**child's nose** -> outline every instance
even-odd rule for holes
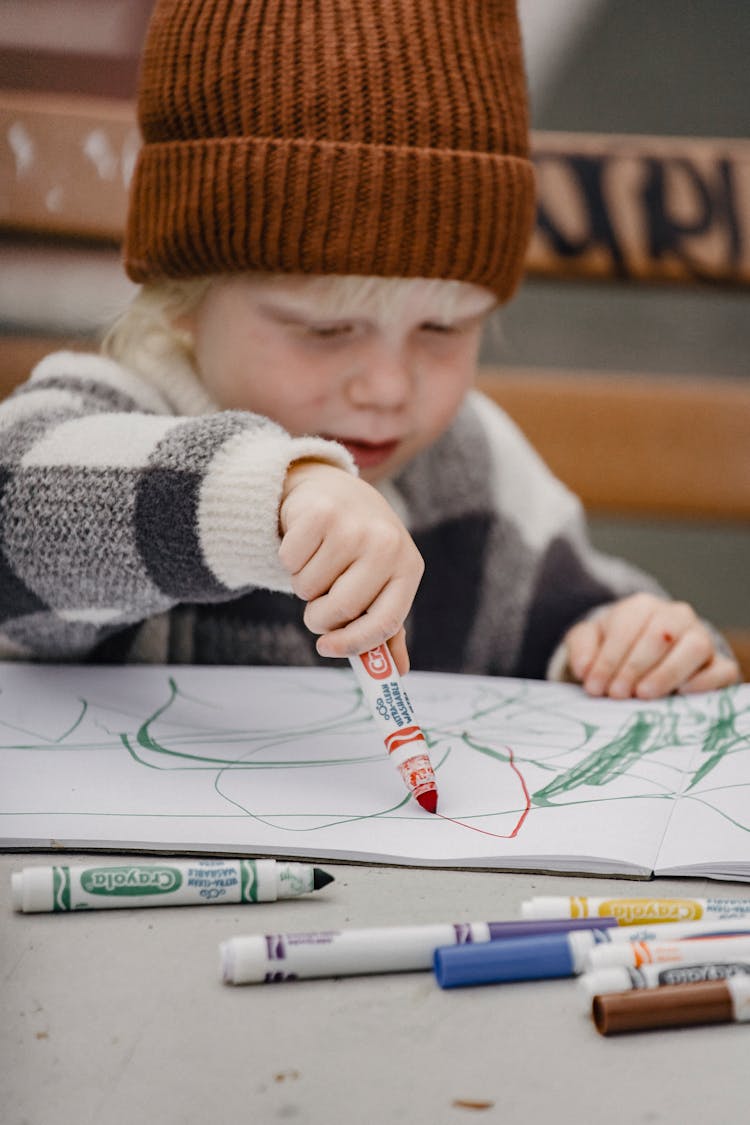
[[[414,382],[414,375],[411,364],[404,353],[382,349],[362,364],[352,376],[349,383],[349,399],[355,406],[383,409],[398,409],[407,403],[412,393]]]

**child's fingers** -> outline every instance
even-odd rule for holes
[[[734,660],[717,654],[711,633],[686,603],[669,601],[649,594],[639,594],[610,605],[595,617],[574,626],[565,637],[569,667],[590,694],[624,698],[634,696],[644,699],[656,698],[677,690],[694,692],[713,690],[738,681],[740,669]]]
[[[324,540],[325,530],[310,513],[298,520],[284,533],[278,553],[279,562],[294,580],[310,562],[316,554]]]
[[[596,656],[602,639],[602,633],[598,618],[591,618],[578,623],[569,630],[565,639],[568,666],[575,680],[579,682],[583,681],[589,668]]]
[[[347,623],[368,609],[385,584],[395,576],[412,572],[415,576],[412,597],[417,588],[422,569],[421,557],[405,530],[390,522],[381,524],[374,521],[369,528],[343,525],[327,536],[312,557],[293,577],[293,590],[298,596],[312,604],[316,599],[322,603],[315,609],[315,621],[306,619],[309,628],[320,633]]]
[[[679,640],[691,629],[699,624],[692,608],[684,602],[661,602],[656,604],[651,614],[620,665],[616,670],[608,686],[608,694],[613,698],[627,699],[633,695],[637,684],[649,676],[651,670],[657,668]],[[697,635],[692,644],[699,644]],[[709,654],[705,653],[703,659]]]
[[[326,592],[309,600],[304,612],[304,623],[311,632],[321,635],[343,628],[366,613],[373,613],[378,596],[388,583],[390,576],[373,569],[368,565],[369,559],[357,561],[341,573]],[[411,603],[405,601],[402,613],[395,622],[394,630],[400,626]]]
[[[369,634],[365,631],[359,631],[361,627],[367,629],[370,625],[364,625],[363,618],[343,629],[334,631],[319,638],[316,647],[320,655],[330,658],[339,658],[350,657],[369,650],[386,641],[399,673],[403,676],[409,671],[410,665],[404,627],[399,628],[392,636],[376,640],[371,639],[381,634],[373,632]]]
[[[344,627],[367,613],[373,618],[373,629],[378,619],[385,621],[383,629],[390,629],[383,639],[389,639],[401,626],[411,606],[423,572],[422,559],[414,547],[412,552],[392,551],[385,541],[382,551],[378,549],[370,550],[339,572],[340,561],[334,552],[330,558],[330,571],[335,576],[333,580],[327,578],[323,584],[325,592],[309,600],[304,615],[305,624],[314,633],[322,634]],[[314,569],[320,556],[328,555],[328,544],[324,544],[311,562],[295,579],[294,590],[304,597],[309,596],[310,579],[307,574]],[[330,587],[325,590],[325,582],[331,582]]]
[[[634,694],[641,699],[651,699],[666,695],[678,689],[711,661],[715,651],[712,639],[706,628],[697,620],[694,625],[687,629],[672,646],[660,662],[650,669],[646,675],[636,683]]]
[[[341,628],[332,630],[319,637],[316,647],[319,654],[326,657],[347,657],[366,652],[389,640],[403,627],[399,621],[368,612]]]
[[[341,627],[333,628],[320,637],[316,647],[321,655],[335,657],[355,655],[369,650],[397,635],[401,629],[413,599],[414,590],[411,583],[400,579],[394,579],[385,586],[364,613]]]
[[[406,675],[410,667],[410,661],[407,648],[405,629],[402,627],[394,636],[388,640],[388,646],[394,661],[399,672],[402,676]]]
[[[616,603],[598,618],[603,636],[599,649],[582,682],[585,689],[591,695],[598,696],[606,694],[613,678],[645,626],[654,608],[655,599],[648,595],[637,595]]]
[[[403,625],[393,636],[387,639],[387,643],[398,672],[403,676],[407,674],[410,668],[410,661],[407,648],[405,630]],[[317,646],[319,653],[321,646],[326,650],[319,654],[329,657],[340,657],[357,655],[361,652],[370,651],[367,647],[358,648],[355,644],[355,651],[348,651],[347,646],[342,640],[345,631],[341,630],[336,635],[332,634],[319,639]],[[329,642],[331,650],[329,652]]]
[[[292,574],[292,587],[297,596],[311,604],[329,594],[356,565],[358,554],[357,544],[353,533],[349,531],[339,535],[328,535],[301,568]],[[361,572],[357,571],[356,578],[349,577],[348,582],[338,587],[342,601],[348,597],[354,602],[350,614],[334,622],[321,622],[321,627],[312,631],[322,632],[336,624],[350,620],[365,610],[385,583],[385,574],[371,572],[365,574],[370,597],[363,602],[362,597],[352,598],[348,591],[357,586]]]
[[[731,658],[717,654],[707,665],[702,668],[693,676],[680,686],[680,693],[688,693],[710,691],[729,686],[740,681],[740,670],[736,661]]]

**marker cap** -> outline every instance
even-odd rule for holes
[[[521,915],[523,919],[566,918],[570,916],[570,896],[540,896],[521,902]]]
[[[618,966],[633,966],[637,964],[634,949],[634,942],[624,942],[598,946],[590,951],[588,960],[587,969],[596,970]]]
[[[13,872],[11,876],[12,907],[14,911],[23,911],[23,876],[21,872]]]
[[[633,980],[625,967],[612,966],[608,968],[599,969],[585,973],[579,978],[578,985],[587,1003],[589,1005],[595,995],[628,991],[634,987]]]
[[[52,912],[54,899],[52,869],[48,867],[31,867],[12,873],[11,882],[12,906],[15,911],[32,912]]]
[[[242,939],[229,939],[219,944],[221,976],[225,983],[255,983],[263,980],[267,970],[267,952],[265,938],[259,935],[255,935]]]
[[[592,1014],[597,1030],[604,1035],[655,1028],[726,1022],[736,1018],[729,981],[667,985],[658,988],[596,995],[592,1004]],[[734,977],[732,982],[743,979]]]
[[[596,943],[594,934],[585,930],[574,933],[547,934],[534,937],[441,947],[434,951],[433,966],[437,982],[443,988],[489,983],[568,977],[580,971],[582,954]]]

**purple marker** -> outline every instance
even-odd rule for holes
[[[237,984],[286,981],[305,978],[423,970],[431,968],[435,949],[442,946],[492,942],[543,934],[566,933],[572,930],[602,930],[617,926],[615,918],[560,919],[432,924],[418,926],[373,928],[323,932],[256,935],[232,938],[220,945],[222,975],[225,982]]]

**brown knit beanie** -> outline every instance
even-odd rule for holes
[[[515,0],[157,0],[144,49],[139,90],[139,113],[144,141],[133,179],[125,243],[127,274],[136,282],[251,270],[278,272],[450,278],[481,284],[506,301],[519,281],[534,211],[533,169],[529,159],[526,92]]]

